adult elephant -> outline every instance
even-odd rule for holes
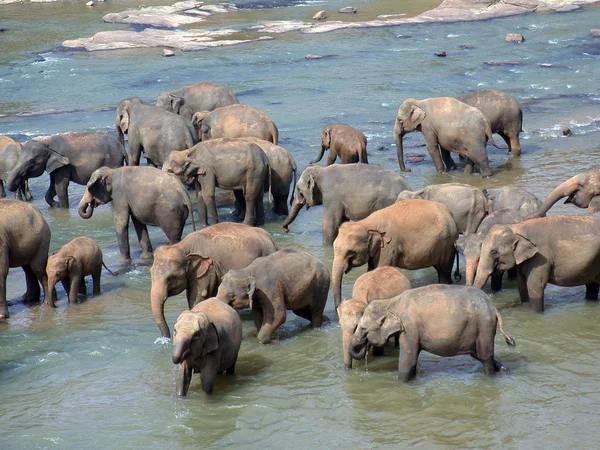
[[[128,165],[135,166],[140,165],[140,159],[142,152],[150,165],[161,166],[171,151],[191,148],[198,140],[195,130],[189,121],[181,116],[165,110],[156,106],[143,104],[139,98],[130,98],[122,101],[117,108],[116,117],[116,127],[121,143],[124,143],[124,134],[128,134]]]
[[[6,280],[10,267],[22,267],[25,273],[27,290],[23,297],[24,302],[38,301],[40,297],[40,282],[44,293],[44,301],[50,303],[51,297],[47,291],[47,282],[46,267],[51,234],[50,229],[38,208],[30,204],[18,200],[2,199],[0,203],[0,251],[0,319],[5,319],[9,317],[6,295]]]
[[[523,115],[521,106],[517,100],[511,95],[505,92],[496,90],[478,90],[466,94],[457,98],[462,102],[479,109],[490,122],[492,133],[498,133],[508,145],[509,153],[514,156],[518,156],[522,153],[519,138],[519,133],[523,131],[522,126]]]
[[[94,172],[87,185],[85,193],[80,202],[78,212],[83,219],[90,219],[97,205],[113,202],[113,219],[121,256],[125,263],[130,261],[129,230],[129,219],[133,222],[142,251],[142,259],[152,258],[152,247],[146,225],[160,226],[172,245],[180,241],[188,215],[192,217],[192,222],[195,230],[192,205],[185,187],[173,176],[153,167],[128,167],[114,169],[103,167]]]
[[[153,315],[163,337],[171,336],[164,314],[164,304],[168,297],[177,295],[185,291],[189,308],[208,298],[216,296],[219,284],[227,271],[231,269],[242,269],[259,257],[269,255],[277,251],[277,246],[269,233],[262,229],[234,223],[220,223],[189,234],[179,244],[157,247],[151,271],[151,306]]]
[[[238,104],[231,105],[218,108],[212,111],[203,111],[195,113],[192,119],[192,123],[196,128],[198,137],[202,142],[210,139],[228,137],[228,138],[251,137],[256,137],[273,143],[278,145],[278,128],[267,114],[255,108],[248,105]]]
[[[506,186],[499,188],[483,189],[482,191],[487,199],[490,211],[493,212],[503,210],[509,210],[514,211],[524,216],[537,212],[542,206],[542,202],[537,196],[522,188],[514,186]]]
[[[396,144],[399,166],[402,171],[411,171],[405,167],[403,151],[403,138],[405,134],[416,130],[423,133],[426,146],[438,172],[454,169],[455,165],[449,152],[455,152],[465,156],[467,160],[466,173],[472,173],[473,163],[478,166],[483,177],[489,177],[493,174],[490,169],[486,147],[488,141],[497,147],[493,140],[490,123],[481,111],[454,98],[446,97],[439,97],[420,100],[410,98],[403,101],[398,110],[394,128],[394,139]]]
[[[454,243],[458,236],[457,226],[448,208],[439,203],[427,200],[415,199],[407,199],[396,203],[373,213],[365,219],[355,222],[348,222],[341,225],[338,235],[334,242],[334,256],[332,273],[335,307],[339,307],[342,297],[341,287],[343,274],[349,272],[352,268],[368,264],[368,271],[383,266],[390,266],[413,270],[432,266],[436,269],[440,283],[452,284],[451,275],[455,253]]]
[[[9,172],[14,168],[17,163],[19,155],[22,150],[22,145],[18,142],[5,136],[0,136],[0,198],[6,198],[6,193],[4,187],[4,183]],[[32,199],[31,193],[29,189],[28,180],[23,180],[15,193],[19,200],[31,201]]]
[[[186,86],[175,90],[161,92],[158,97],[156,106],[179,115],[191,122],[193,114],[200,111],[211,111],[217,108],[234,104],[240,104],[237,96],[229,89],[220,85],[207,82],[201,82]]]
[[[302,173],[297,184],[290,213],[282,225],[285,231],[289,231],[289,225],[294,221],[302,207],[308,208],[323,204],[323,219],[322,223],[323,237],[323,245],[331,245],[338,234],[338,230],[342,222],[350,220],[358,221],[365,218],[373,212],[391,205],[396,201],[398,194],[409,187],[405,179],[393,171],[377,165],[353,164],[344,164],[325,167],[315,166],[309,166]]]
[[[367,138],[361,131],[346,124],[335,124],[325,126],[321,133],[321,147],[320,152],[317,158],[309,163],[314,164],[321,160],[326,150],[330,151],[326,165],[328,166],[334,163],[338,156],[343,164],[354,163],[363,163],[368,164],[367,149]]]
[[[41,176],[46,171],[50,176],[50,184],[45,196],[46,202],[52,207],[68,208],[69,204],[68,193],[68,186],[71,181],[77,184],[86,185],[94,171],[103,166],[114,168],[122,166],[126,157],[124,146],[114,133],[104,132],[75,132],[34,138],[25,143],[15,166],[10,172],[6,180],[6,187],[12,191],[16,190],[24,180]],[[58,196],[58,203],[53,199]]]
[[[571,203],[580,208],[587,208],[590,214],[600,211],[600,168],[593,168],[586,172],[577,175],[564,182],[555,188],[548,196],[539,210],[527,217],[529,218],[540,217],[546,214],[551,207],[562,198],[567,197],[564,203]]]

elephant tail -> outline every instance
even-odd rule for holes
[[[272,141],[270,141],[276,145],[278,145],[278,129],[276,125],[271,120],[271,123],[269,127],[269,132],[270,130]]]
[[[190,197],[187,191],[188,190],[184,190],[186,199],[186,205],[188,209],[189,213],[189,215],[191,218],[192,223],[193,231],[196,231],[196,226],[194,217],[193,213],[193,209]]]
[[[504,337],[506,341],[506,342],[509,346],[516,347],[516,343],[514,339],[515,338],[510,337],[503,329],[503,320],[500,314],[496,308],[494,308],[499,328]]]
[[[485,133],[489,143],[495,147],[500,149],[501,147],[498,146],[495,142],[493,138],[491,130],[491,127],[488,122],[488,124],[486,127]]]
[[[456,253],[456,269],[454,275],[454,277],[455,281],[460,282],[460,281],[462,278],[459,268],[459,254],[456,250],[455,255]]]
[[[113,276],[118,276],[118,274],[112,271],[105,265],[104,261],[102,261],[102,264],[105,269]]]
[[[269,185],[268,194],[268,199],[269,205],[271,208],[273,203],[272,188],[272,170],[270,164],[268,166],[268,181]]]
[[[292,165],[293,177],[293,182],[292,195],[290,198],[290,205],[291,207],[293,203],[293,199],[297,182],[297,167],[296,163],[294,159],[290,157]]]

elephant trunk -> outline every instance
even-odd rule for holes
[[[482,290],[484,286],[492,272],[492,270],[486,269],[481,267],[481,262],[477,267],[476,271],[476,275],[475,279],[473,283],[473,286]]]
[[[477,268],[479,260],[479,258],[474,258],[465,258],[466,266],[465,272],[466,282],[466,286],[473,286],[475,278],[477,272]]]
[[[401,126],[397,120],[394,129],[394,140],[396,145],[397,151],[397,156],[400,169],[403,172],[409,172],[410,170],[405,167],[404,157],[403,150],[403,138],[406,133]]]
[[[172,359],[174,364],[179,364],[185,361],[189,355],[190,352],[191,336],[185,336],[182,338],[178,337],[174,340],[173,345],[173,354]]]
[[[579,184],[582,181],[583,175],[578,175],[562,183],[553,190],[546,199],[541,209],[534,213],[527,216],[526,219],[543,217],[551,207],[563,197],[569,197],[575,193],[577,191]],[[570,197],[566,202],[570,202]]]
[[[81,200],[79,204],[78,211],[80,216],[84,219],[88,219],[92,217],[95,205],[95,202],[90,192],[86,189],[85,193]]]
[[[151,307],[154,319],[163,337],[170,338],[171,336],[170,331],[165,319],[164,312],[164,305],[167,298],[167,292],[166,287],[163,282],[157,282],[152,279],[151,294]]]
[[[357,337],[356,332],[352,339],[350,344],[349,351],[350,355],[353,359],[360,360],[364,359],[366,355],[368,347],[368,343],[365,335],[363,336],[361,335]]]
[[[289,226],[296,218],[299,212],[305,204],[305,202],[301,202],[294,198],[291,208],[289,212],[288,216],[282,225],[283,228],[286,233],[289,232]]]
[[[59,280],[53,275],[48,275],[46,291],[46,296],[47,294],[46,300],[49,305],[56,308],[57,293],[56,295],[55,285]]]
[[[326,148],[322,143],[321,145],[320,152],[317,158],[309,162],[309,164],[313,164],[317,163],[321,160],[324,155]]]
[[[333,263],[332,270],[332,277],[334,296],[335,306],[337,309],[340,305],[342,297],[342,292],[341,287],[343,274],[346,270],[347,265],[345,260],[341,258],[335,258]]]
[[[5,182],[6,187],[9,191],[14,192],[18,189],[21,184],[21,178],[19,175],[19,171],[17,167],[16,167],[11,171],[9,172]]]
[[[342,332],[342,346],[343,352],[344,366],[348,369],[352,369],[352,356],[350,352],[351,344],[353,334],[346,330]]]

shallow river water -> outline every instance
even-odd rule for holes
[[[149,308],[150,268],[139,261],[140,250],[131,231],[133,265],[117,278],[103,272],[102,295],[69,306],[60,287],[58,309],[20,303],[25,281],[21,269],[11,269],[8,281],[11,319],[0,323],[0,448],[403,448],[416,445],[426,448],[596,448],[600,438],[596,420],[600,402],[600,304],[583,301],[584,288],[546,288],[546,312],[539,316],[521,309],[514,281],[505,282],[505,290],[492,296],[503,314],[505,329],[518,341],[514,350],[497,338],[496,355],[511,371],[492,380],[484,378],[481,364],[466,356],[442,359],[422,353],[417,380],[401,385],[396,379],[397,351],[392,350],[349,371],[343,368],[340,333],[331,296],[325,312],[333,321],[319,330],[310,330],[305,321],[291,315],[278,333],[279,344],[259,346],[249,312],[243,312],[244,338],[235,376],[219,378],[212,398],[204,395],[196,378],[186,399],[174,397],[177,368],[171,362],[171,343],[160,339]],[[0,7],[0,47],[0,133],[22,141],[37,135],[113,128],[115,107],[121,99],[136,96],[153,103],[159,92],[203,80],[224,84],[238,93],[241,101],[266,111],[279,125],[281,144],[293,154],[301,170],[318,153],[320,129],[327,123],[344,122],[360,128],[368,137],[369,161],[398,170],[391,130],[397,107],[407,97],[457,96],[469,90],[487,88],[506,90],[522,102],[524,111],[523,156],[509,161],[504,150],[488,148],[494,179],[486,180],[456,172],[438,176],[428,155],[405,176],[412,187],[455,181],[488,188],[514,183],[544,198],[557,183],[600,162],[600,40],[587,37],[600,23],[600,7],[566,14],[537,14],[483,22],[436,25],[413,25],[309,35],[290,33],[268,41],[162,58],[160,50],[87,53],[50,51],[63,41],[122,26],[101,24],[101,15],[141,2],[130,1],[98,4],[92,11],[74,3]],[[49,209],[43,197],[49,179],[46,175],[31,181],[34,198],[52,228],[51,252],[76,236],[87,235],[100,242],[109,268],[120,269],[110,206],[99,207],[90,221],[79,218],[76,208],[84,187],[70,185],[70,211]],[[280,226],[282,218],[271,217],[266,227],[281,247],[303,248],[330,264],[333,250],[321,246],[321,207],[302,212],[285,235]],[[263,7],[231,14],[241,33],[256,18],[307,18],[323,7],[325,1],[301,6],[264,2]],[[167,320],[171,327],[186,304],[183,294],[166,303]],[[405,272],[416,287],[436,281],[434,269]],[[349,297],[353,282],[366,268],[356,268],[344,277],[343,293]],[[409,151],[426,155],[420,134],[408,136]],[[522,33],[528,40],[519,46],[503,42],[506,32]],[[558,204],[552,214],[587,214],[575,207]],[[167,242],[160,230],[150,231],[154,247]],[[306,53],[338,55],[323,60],[305,60]],[[488,60],[507,61],[511,65],[485,65]],[[573,136],[562,137],[564,126],[572,129]],[[447,58],[434,57],[435,51],[447,51]],[[231,208],[225,205],[220,211],[226,218]],[[371,1],[357,5],[368,9]]]

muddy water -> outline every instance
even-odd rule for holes
[[[546,313],[538,316],[519,309],[515,283],[493,298],[503,313],[506,330],[518,340],[516,350],[497,340],[497,355],[512,371],[491,381],[483,378],[481,365],[467,357],[441,359],[423,353],[417,380],[407,386],[396,383],[397,354],[393,350],[350,371],[343,369],[339,331],[331,298],[326,310],[333,323],[320,330],[310,330],[304,320],[291,317],[278,333],[280,345],[258,346],[249,314],[243,311],[244,337],[236,375],[219,379],[213,397],[204,396],[196,379],[186,399],[174,398],[176,369],[172,363],[170,343],[161,341],[149,309],[149,267],[141,264],[131,230],[134,264],[116,278],[103,273],[103,294],[69,306],[60,287],[57,310],[19,302],[25,286],[22,272],[13,268],[8,278],[11,319],[0,324],[0,401],[2,405],[1,448],[240,448],[400,448],[417,445],[427,448],[536,448],[595,447],[600,437],[595,413],[600,405],[598,384],[600,348],[600,309],[596,303],[583,301],[583,288],[547,287]],[[521,100],[524,110],[523,157],[508,160],[505,151],[489,148],[494,180],[459,174],[437,175],[428,156],[406,176],[412,187],[458,180],[486,188],[515,183],[543,197],[561,180],[600,163],[600,42],[587,38],[588,30],[600,23],[600,7],[567,14],[535,15],[478,23],[398,27],[317,35],[292,34],[253,44],[162,58],[159,51],[87,53],[46,52],[66,38],[86,36],[107,27],[89,17],[101,17],[100,8],[120,11],[124,3],[108,3],[90,11],[70,3],[71,13],[59,5],[0,7],[2,49],[11,56],[0,64],[0,133],[24,140],[33,136],[60,132],[111,129],[117,102],[132,95],[153,102],[159,92],[204,79],[222,83],[239,93],[240,100],[269,112],[279,126],[282,145],[293,153],[301,169],[318,153],[320,129],[328,122],[345,122],[358,127],[368,136],[371,162],[398,168],[391,134],[395,111],[403,98],[456,95],[475,88],[502,88]],[[50,210],[42,199],[49,179],[45,176],[31,182],[35,200],[52,228],[52,252],[77,235],[90,235],[102,245],[109,268],[120,269],[110,206],[99,207],[88,222],[78,218],[75,207],[84,189],[71,185],[71,211]],[[321,246],[320,208],[302,211],[287,236],[281,230],[279,218],[271,218],[266,227],[282,247],[304,248],[331,264],[332,250]],[[186,302],[181,295],[167,302],[167,321],[172,326]],[[434,270],[406,272],[416,286],[435,282]],[[424,154],[421,135],[409,135],[407,151]],[[521,32],[528,40],[519,46],[504,43],[506,32]],[[264,16],[293,16],[298,8],[264,9]],[[364,269],[355,269],[344,278],[344,294]],[[305,53],[339,55],[325,60],[306,61]],[[553,213],[585,214],[571,207],[558,204]],[[152,229],[151,238],[155,246],[167,243],[163,234]],[[492,59],[516,64],[491,67],[482,63]],[[560,131],[567,125],[574,133],[566,139]],[[17,33],[31,35],[26,43],[14,38]],[[434,51],[447,51],[447,58],[436,58]],[[227,219],[230,207],[224,206],[219,212]]]

